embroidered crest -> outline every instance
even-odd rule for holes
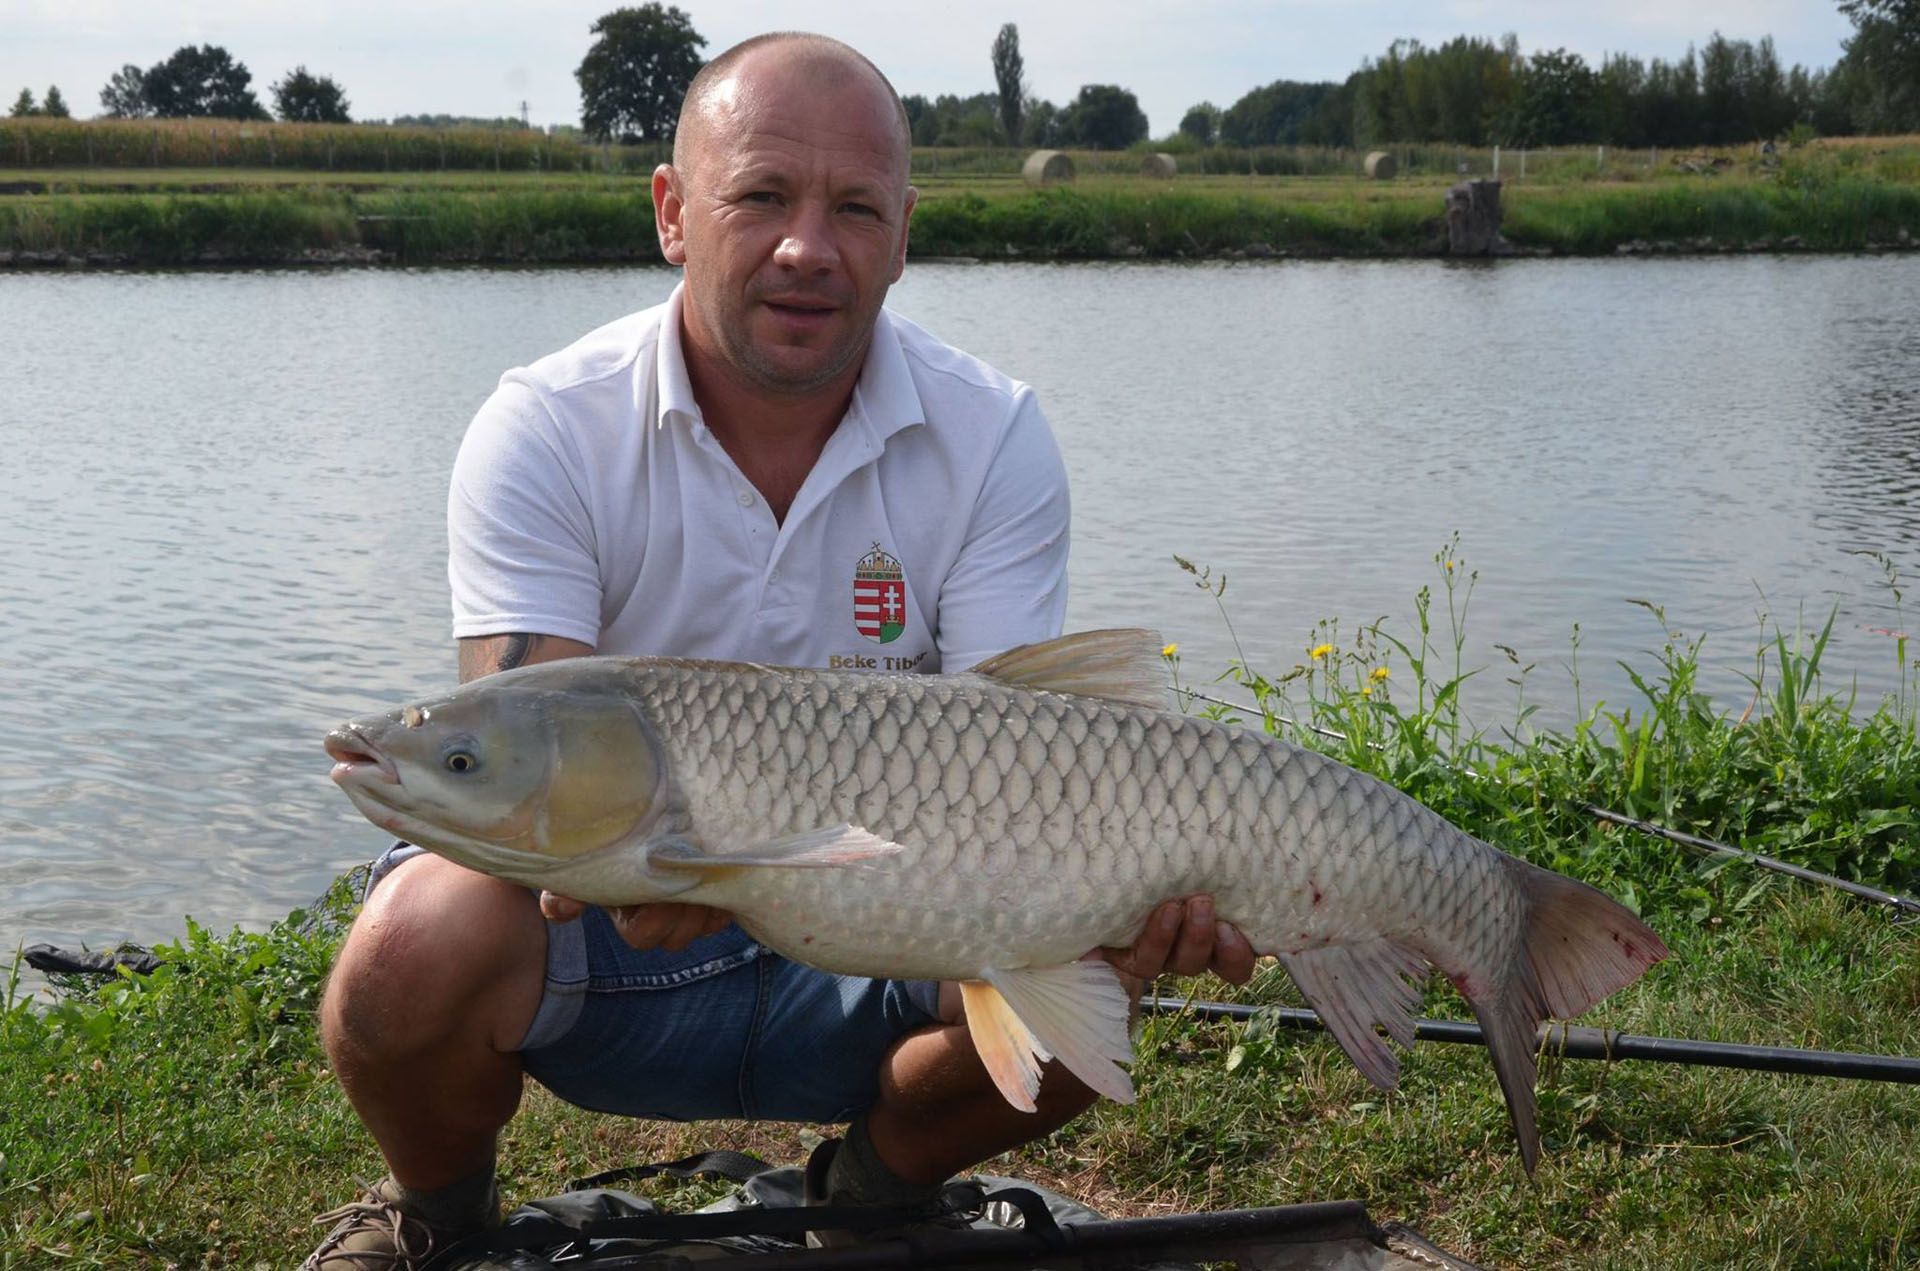
[[[903,569],[897,559],[884,551],[876,541],[872,550],[859,561],[854,572],[853,595],[853,612],[855,628],[865,637],[877,643],[886,644],[898,639],[905,631],[907,618],[907,595]]]

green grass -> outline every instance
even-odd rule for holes
[[[658,261],[646,180],[585,167],[545,170],[527,167],[336,171],[184,165],[151,167],[20,166],[1,172],[0,252],[27,254],[29,261],[163,266],[351,260],[413,263]],[[1437,155],[1392,182],[1372,182],[1303,162],[1271,176],[1193,168],[1170,182],[1140,177],[1137,154],[1083,155],[1083,178],[1073,186],[1031,190],[1017,176],[1011,151],[921,151],[915,158],[922,195],[910,250],[921,257],[1084,259],[1418,255],[1440,251],[1442,190],[1455,177]],[[1778,159],[1742,151],[1719,154],[1727,166],[1693,174],[1667,164],[1591,163],[1570,152],[1536,164],[1522,183],[1508,170],[1506,235],[1522,251],[1603,255],[1637,242],[1658,250],[1843,249],[1920,244],[1920,146],[1903,141],[1805,149]]]
[[[1901,642],[1902,689],[1883,703],[1852,703],[1822,685],[1823,633],[1771,636],[1756,648],[1751,699],[1715,704],[1695,688],[1699,646],[1676,636],[1637,675],[1640,702],[1585,710],[1567,732],[1532,730],[1528,711],[1498,733],[1478,729],[1458,705],[1474,576],[1451,544],[1406,625],[1320,626],[1290,669],[1230,668],[1226,684],[1185,687],[1261,701],[1249,724],[1288,729],[1281,715],[1343,734],[1314,742],[1393,781],[1504,848],[1602,885],[1635,905],[1672,945],[1673,956],[1585,1019],[1627,1032],[1920,1056],[1920,930],[1832,892],[1683,853],[1577,814],[1587,800],[1866,880],[1901,887],[1920,881],[1915,668]],[[1122,1215],[1349,1197],[1494,1267],[1864,1267],[1920,1264],[1920,1087],[1656,1065],[1547,1059],[1539,1083],[1545,1158],[1534,1180],[1522,1173],[1490,1064],[1477,1048],[1423,1044],[1408,1055],[1398,1092],[1374,1092],[1328,1039],[1179,1016],[1146,1021],[1134,1106],[1104,1105],[1048,1140],[995,1163]],[[326,1068],[312,1020],[323,972],[353,907],[347,882],[266,933],[190,931],[160,973],[70,989],[51,1010],[10,989],[0,1001],[0,1268],[292,1264],[317,1238],[304,1224],[381,1169]],[[732,1146],[795,1162],[806,1150],[802,1126],[654,1125],[586,1114],[534,1091],[502,1143],[502,1185],[515,1200],[555,1192],[568,1177],[708,1146]],[[1240,991],[1199,980],[1160,988],[1262,1003],[1298,1003],[1282,972],[1270,967]],[[1460,1017],[1465,1006],[1437,982],[1425,1010]]]

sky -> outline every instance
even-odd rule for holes
[[[682,0],[709,57],[746,36],[781,27],[815,30],[845,40],[875,60],[903,94],[970,94],[994,89],[989,50],[1002,22],[1016,22],[1032,93],[1063,105],[1086,83],[1116,83],[1136,92],[1155,136],[1171,132],[1188,106],[1207,100],[1225,108],[1246,91],[1277,79],[1340,80],[1398,37],[1436,44],[1461,33],[1496,38],[1511,30],[1526,51],[1564,47],[1596,64],[1607,51],[1673,59],[1717,30],[1732,38],[1773,37],[1784,65],[1830,66],[1851,28],[1832,0],[1113,0],[1004,0],[995,6],[903,0],[796,0],[778,5],[731,0]],[[534,124],[578,123],[579,97],[573,74],[591,39],[590,26],[615,0],[72,0],[0,0],[0,108],[26,87],[39,96],[56,83],[76,116],[97,114],[99,90],[122,65],[152,66],[184,43],[221,44],[254,73],[254,90],[269,107],[268,85],[297,64],[342,84],[355,119],[438,113],[493,117],[526,111]]]

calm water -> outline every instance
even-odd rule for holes
[[[1474,713],[1497,724],[1514,709],[1498,641],[1538,664],[1526,693],[1557,720],[1572,713],[1568,634],[1579,623],[1584,694],[1625,705],[1632,693],[1613,663],[1658,645],[1658,626],[1630,597],[1663,603],[1676,626],[1707,637],[1713,689],[1735,703],[1760,614],[1816,625],[1839,606],[1830,664],[1875,696],[1896,684],[1893,599],[1863,551],[1880,551],[1920,583],[1920,257],[1514,262],[1490,268],[1380,262],[1181,267],[915,266],[894,295],[898,309],[1040,388],[1075,480],[1072,624],[1153,624],[1181,643],[1188,677],[1210,675],[1232,652],[1218,614],[1170,560],[1176,551],[1228,574],[1228,609],[1250,660],[1277,672],[1300,660],[1317,619],[1405,618],[1453,531],[1480,578],[1469,625],[1468,661],[1486,665]],[[442,517],[445,477],[464,425],[499,374],[671,289],[666,271],[615,270],[0,277],[0,941],[104,941],[177,935],[187,914],[216,927],[274,919],[383,841],[330,786],[318,740],[331,722],[451,679]]]

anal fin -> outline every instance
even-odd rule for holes
[[[1042,1063],[1055,1058],[1093,1091],[1125,1104],[1134,1098],[1131,1080],[1119,1064],[1133,1058],[1129,1027],[1129,998],[1110,965],[1102,961],[1080,961],[1052,967],[990,970],[979,980],[962,982],[961,989],[972,1039],[997,1087],[1010,1104],[1025,1111],[1034,1111]]]
[[[1280,961],[1345,1053],[1375,1086],[1389,1090],[1397,1083],[1399,1059],[1375,1030],[1378,1025],[1403,1046],[1411,1047],[1414,1041],[1415,1014],[1420,1001],[1419,981],[1424,977],[1428,963],[1420,953],[1384,938],[1360,942],[1330,945],[1278,956]]]

